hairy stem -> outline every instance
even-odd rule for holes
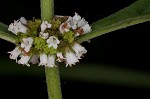
[[[59,76],[59,72],[58,67],[54,67],[52,68],[46,67],[45,70],[46,75],[46,79],[48,91],[49,99],[62,99],[61,90]]]
[[[54,0],[41,0],[41,19],[43,20],[47,20],[47,21],[51,19],[53,17],[54,13]]]
[[[45,73],[46,77],[47,87],[48,95],[49,99],[62,99],[61,90],[60,82],[59,73],[58,65],[57,63],[57,67],[50,68],[46,67],[45,69]],[[47,20],[47,21],[51,19],[53,17],[54,13],[54,1],[52,0],[41,0],[41,16],[42,20]]]

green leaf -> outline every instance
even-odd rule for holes
[[[148,21],[150,21],[150,0],[139,0],[129,6],[109,16],[105,18],[91,24],[92,28],[92,32],[81,36],[79,38],[78,36],[78,41],[81,42],[86,41],[95,37],[100,36],[103,34],[105,34],[119,29],[126,28],[126,27],[141,23]]]
[[[18,41],[18,40],[17,36],[12,33],[8,31],[8,26],[0,22],[0,38],[10,42],[13,43],[17,43]]]

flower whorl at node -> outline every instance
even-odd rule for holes
[[[78,36],[91,32],[91,28],[86,20],[76,13],[73,17],[69,16],[64,16],[58,17],[60,16],[55,16],[52,20],[46,21],[42,21],[38,19],[35,19],[27,21],[24,17],[22,17],[18,20],[13,23],[10,24],[8,30],[18,36],[20,42],[19,44],[21,45],[17,45],[15,49],[7,53],[10,53],[10,59],[17,60],[15,61],[19,64],[30,66],[30,63],[35,64],[40,64],[37,66],[43,66],[52,67],[56,66],[54,61],[62,62],[66,63],[66,66],[71,66],[76,64],[87,51],[84,47],[75,41],[77,36]]]

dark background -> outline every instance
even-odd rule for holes
[[[149,44],[150,40],[148,35],[150,31],[149,28],[150,22],[145,22],[145,23],[132,26],[106,34],[96,38],[92,39],[90,44],[86,42],[82,45],[84,45],[88,51],[84,58],[79,62],[84,63],[95,63],[99,64],[99,63],[111,65],[115,67],[122,68],[126,68],[131,70],[135,70],[143,72],[149,72],[150,67],[149,58],[150,52]],[[62,85],[62,91],[64,99],[80,99],[84,98],[91,99],[98,99],[102,96],[106,96],[104,97],[110,96],[119,97],[132,95],[133,96],[149,96],[149,88],[139,88],[126,86],[122,86],[102,83],[100,84],[84,82],[65,80],[63,78],[61,79]],[[76,12],[83,17],[90,23],[98,20],[108,16],[125,7],[131,4],[137,0],[103,0],[99,1],[95,0],[90,1],[88,0],[55,0],[55,15],[68,15],[73,16],[75,11]],[[34,98],[43,99],[47,99],[46,87],[45,78],[44,76],[29,77],[23,76],[19,76],[19,73],[18,76],[9,76],[1,75],[0,78],[1,79],[0,84],[0,89],[1,93],[5,97],[10,97],[16,99],[20,99],[24,98],[29,99],[36,99]],[[29,20],[33,17],[40,18],[40,0],[6,0],[0,3],[0,21],[8,25],[15,20],[19,19],[22,16]],[[0,58],[3,59],[9,60],[9,55],[7,52],[12,50],[15,46],[4,40],[0,40]]]

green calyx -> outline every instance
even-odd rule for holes
[[[33,42],[35,49],[36,49],[40,51],[43,51],[43,47],[44,48],[46,44],[46,40],[40,37],[36,37],[35,39],[34,37],[34,44]]]
[[[71,43],[74,41],[74,37],[75,33],[72,31],[67,31],[69,32],[65,32],[63,36],[63,39],[68,42]]]
[[[53,55],[57,53],[57,50],[53,48],[55,47],[51,46],[49,49],[48,44],[46,44],[46,45],[43,49],[46,54],[48,54]]]
[[[39,34],[40,30],[41,20],[39,19],[32,19],[34,20],[29,20],[27,25],[28,31],[27,30],[27,35],[34,37],[35,37]]]

